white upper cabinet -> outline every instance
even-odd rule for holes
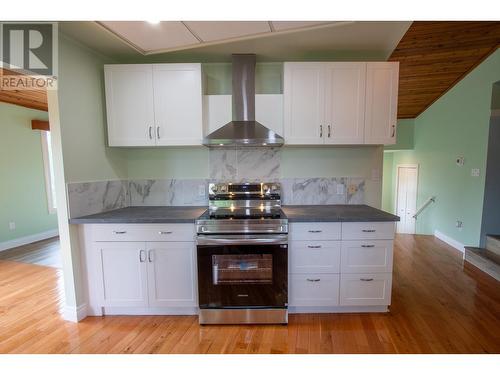
[[[201,64],[174,64],[140,65],[133,64],[129,65],[105,65],[106,96],[109,146],[145,146],[186,145],[201,145],[202,137],[202,100],[201,77]]]
[[[109,146],[155,146],[154,129],[155,125],[153,103],[153,77],[151,65],[105,65],[105,80],[107,115],[108,133]]]
[[[398,95],[399,63],[395,62],[368,62],[367,67],[366,96],[365,135],[365,144],[396,144],[396,139],[397,109]]]
[[[366,63],[359,63],[342,62],[327,64],[325,78],[326,85],[326,103],[325,107],[326,111],[325,124],[326,128],[324,134],[325,143],[330,144],[362,144],[364,140],[365,95],[365,85]]]
[[[200,145],[202,141],[202,111],[201,64],[159,64],[153,66],[154,110],[155,108],[156,145]]]
[[[321,62],[306,62],[302,63],[284,63],[284,135],[286,144],[315,145],[332,144],[391,144],[395,142],[395,130],[397,110],[398,75],[398,63],[390,62]]]
[[[325,64],[321,63],[284,63],[284,136],[286,144],[323,144],[325,131]]]

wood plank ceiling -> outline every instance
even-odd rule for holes
[[[500,22],[482,22],[442,21],[438,22],[424,21],[415,21],[410,27],[390,57],[388,61],[400,61],[399,97],[398,102],[398,118],[415,118],[443,95],[481,62],[500,46]]]
[[[14,104],[37,110],[48,111],[47,95],[45,90],[4,90],[0,88],[0,102],[2,102]],[[0,69],[0,80],[3,75],[7,76],[10,75],[17,75],[20,73],[15,73],[5,69]]]

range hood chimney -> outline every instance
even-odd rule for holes
[[[232,57],[232,121],[213,132],[203,139],[203,144],[210,147],[233,146],[270,146],[274,147],[283,145],[284,139],[273,131],[269,129],[255,120],[255,67],[256,59],[254,54],[234,54]]]

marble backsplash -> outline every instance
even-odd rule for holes
[[[211,178],[209,179],[157,179],[104,181],[77,183],[68,183],[69,216],[73,218],[130,206],[202,206],[207,205],[208,183],[212,181],[227,181],[232,179],[219,178]],[[282,188],[282,202],[286,205],[314,205],[337,204],[365,204],[365,179],[358,177],[330,177],[294,178],[277,178],[272,173],[263,178],[256,175],[243,176],[239,179],[235,178],[231,181],[244,181],[261,180],[281,182]]]

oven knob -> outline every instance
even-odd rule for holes
[[[267,185],[263,185],[263,192],[265,193],[269,193],[269,186]]]
[[[217,184],[216,186],[215,184],[212,188],[212,192],[216,193],[218,190]]]

